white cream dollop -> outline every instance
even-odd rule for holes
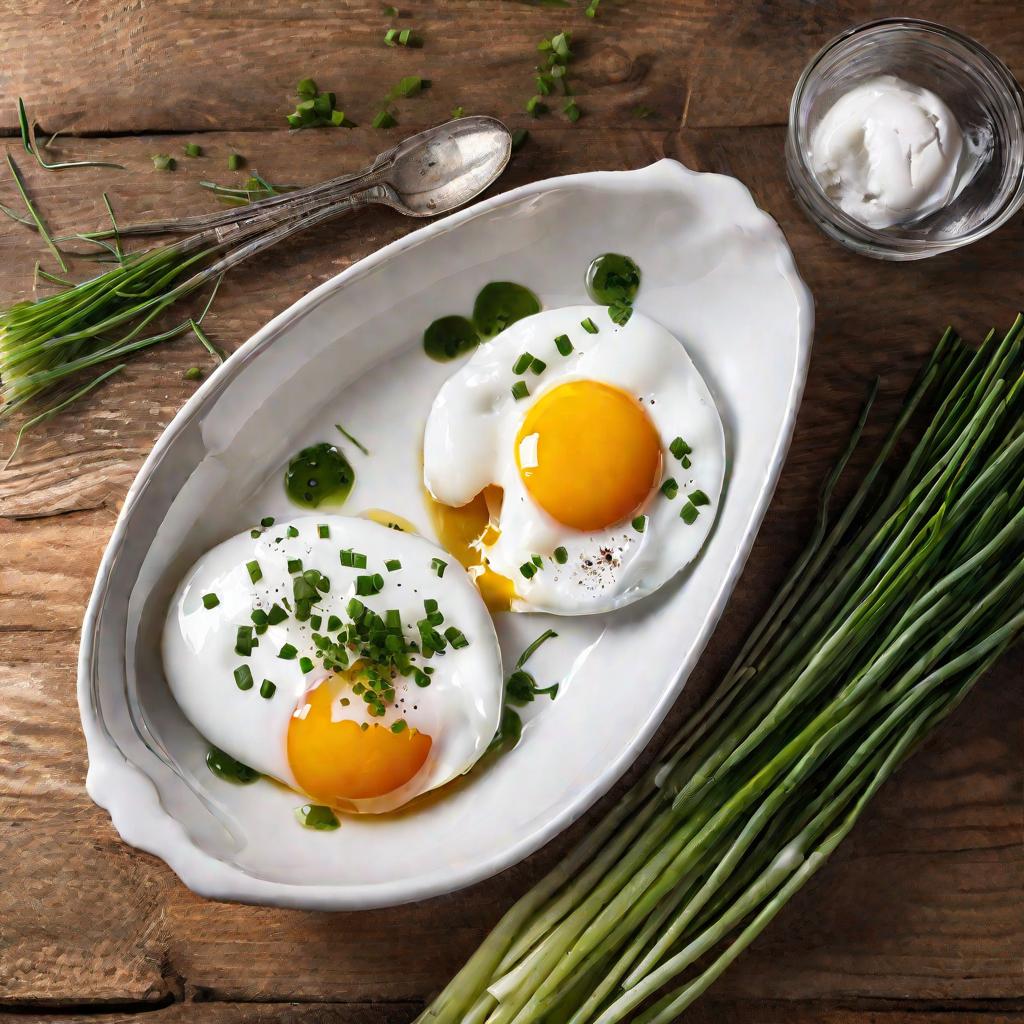
[[[939,209],[951,199],[956,188],[963,138],[959,123],[944,102],[932,92],[889,74],[868,79],[840,97],[812,131],[809,154],[812,170],[826,193],[844,212],[868,227],[880,229],[916,220]]]

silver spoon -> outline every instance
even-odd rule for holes
[[[242,207],[208,215],[142,223],[79,236],[94,239],[134,235],[202,232],[203,237],[187,248],[199,247],[214,237],[217,242],[234,241],[293,219],[303,220],[294,230],[322,221],[343,211],[373,204],[386,205],[407,216],[424,217],[446,214],[476,197],[499,177],[511,156],[511,136],[507,128],[495,118],[477,115],[460,118],[414,135],[379,156],[365,169],[288,193],[260,200]]]

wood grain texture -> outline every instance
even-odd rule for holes
[[[281,12],[265,2],[0,1],[0,128],[13,129],[9,98],[22,93],[43,125],[98,137],[58,139],[60,157],[115,159],[128,170],[45,173],[10,145],[45,216],[58,232],[103,224],[101,190],[108,190],[122,222],[217,207],[198,179],[230,180],[225,156],[237,151],[271,180],[306,182],[358,166],[403,132],[443,118],[454,105],[497,114],[533,133],[497,187],[501,190],[556,173],[642,166],[662,156],[739,177],[784,228],[817,303],[817,337],[796,435],[775,499],[726,615],[674,715],[682,718],[728,660],[805,537],[819,483],[842,444],[870,379],[880,374],[883,394],[853,475],[885,428],[921,358],[948,320],[974,340],[990,325],[1007,326],[1021,301],[1022,219],[968,250],[902,267],[859,259],[827,241],[799,214],[784,179],[782,124],[792,82],[811,52],[838,29],[895,7],[851,0],[827,3],[604,0],[599,19],[515,2],[404,3],[427,45],[414,52],[386,50],[379,4],[306,0]],[[85,756],[74,693],[78,629],[99,559],[128,485],[158,434],[196,386],[182,379],[185,368],[209,363],[199,346],[183,339],[137,356],[122,375],[28,437],[17,461],[0,478],[0,1020],[207,1022],[264,1021],[390,1024],[409,1020],[467,956],[510,902],[562,855],[589,819],[516,868],[460,893],[396,910],[327,915],[211,903],[189,894],[161,862],[124,845],[84,792]],[[1022,657],[1017,651],[986,678],[966,704],[880,794],[848,843],[686,1019],[691,1024],[1024,1024],[1024,763]],[[411,228],[393,214],[379,210],[312,231],[225,281],[207,327],[228,351],[316,284]],[[278,128],[296,78],[313,73],[361,121],[393,80],[410,72],[434,79],[424,95],[399,104],[400,130],[286,133]],[[577,32],[579,99],[586,116],[574,129],[555,116],[532,122],[519,111],[529,92],[536,40],[564,25]],[[1024,16],[1015,3],[925,1],[905,11],[966,29],[1024,73]],[[0,300],[31,297],[32,262],[48,259],[32,231],[0,221]],[[151,153],[177,153],[194,130],[205,153],[168,174],[152,170]],[[11,449],[13,429],[0,430],[0,456]],[[0,202],[14,199],[10,182],[0,175]],[[649,119],[632,116],[638,102],[654,108]]]

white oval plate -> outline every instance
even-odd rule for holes
[[[703,648],[740,573],[778,478],[803,388],[813,329],[813,306],[780,230],[734,178],[692,172],[668,159],[641,170],[568,176],[525,186],[430,224],[368,257],[307,295],[257,333],[197,391],[161,436],[132,486],[102,561],[84,623],[77,689],[89,754],[88,790],[127,842],[163,858],[190,888],[207,897],[325,910],[383,907],[448,892],[492,875],[527,856],[582,814],[631,765],[669,709]],[[421,432],[432,397],[454,366],[431,363],[419,348],[423,328],[439,315],[470,312],[476,291],[492,279],[519,281],[536,291],[547,308],[585,301],[583,282],[588,261],[607,250],[636,258],[644,276],[637,306],[681,338],[712,390],[726,425],[729,469],[717,524],[699,561],[657,595],[611,615],[558,620],[533,615],[498,615],[498,631],[508,660],[549,624],[560,632],[529,663],[541,682],[564,680],[557,700],[532,704],[520,746],[448,789],[397,815],[346,819],[336,833],[314,833],[297,826],[291,812],[302,799],[267,780],[239,788],[215,778],[202,763],[207,745],[176,708],[161,672],[159,637],[167,602],[182,573],[200,553],[267,514],[288,516],[280,475],[289,455],[313,440],[340,440],[338,421],[372,449],[369,458],[348,447],[359,478],[345,511],[382,507],[406,516],[430,535],[419,486]]]

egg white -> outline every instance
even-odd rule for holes
[[[470,641],[467,647],[435,656],[428,662],[435,670],[428,687],[420,688],[410,679],[397,680],[395,702],[384,719],[368,718],[359,699],[344,709],[335,705],[333,716],[389,724],[399,717],[433,738],[430,753],[421,771],[403,787],[384,796],[357,804],[360,811],[378,812],[392,809],[467,772],[485,751],[499,724],[503,691],[501,656],[492,622],[478,592],[461,566],[429,541],[364,519],[321,514],[273,524],[254,538],[246,530],[205,553],[186,574],[171,603],[163,632],[163,663],[170,689],[187,718],[207,740],[245,764],[298,790],[287,756],[287,732],[292,715],[310,689],[329,674],[317,663],[310,624],[290,618],[268,628],[248,659],[234,651],[237,626],[251,624],[250,611],[292,598],[292,578],[287,569],[288,559],[301,558],[304,569],[317,569],[330,580],[330,590],[313,609],[325,621],[332,612],[347,622],[346,606],[355,593],[356,575],[378,572],[385,582],[380,594],[358,598],[382,616],[388,608],[399,609],[408,639],[416,636],[415,623],[424,616],[424,599],[436,599],[448,625],[456,625]],[[367,554],[366,569],[341,566],[340,551],[346,547]],[[242,663],[249,665],[255,685],[244,692],[236,686],[232,671]],[[278,687],[273,697],[265,700],[258,692],[263,679],[270,679]],[[298,648],[295,660],[282,660],[277,654],[286,642]],[[257,560],[263,577],[253,584],[245,564]],[[304,655],[315,659],[314,671],[303,675],[298,660]],[[201,600],[207,593],[216,593],[220,604],[208,610]],[[441,578],[431,564],[435,556],[448,563]],[[388,573],[383,563],[398,558],[402,569]],[[318,537],[319,524],[328,526],[330,538]],[[288,526],[298,529],[298,537],[287,537]]]
[[[608,611],[628,604],[660,588],[698,555],[717,517],[725,471],[725,437],[721,419],[710,392],[681,343],[662,326],[635,310],[625,326],[614,325],[605,306],[582,305],[545,311],[521,320],[478,348],[471,358],[443,385],[433,404],[424,434],[424,483],[437,502],[456,507],[466,504],[491,483],[504,489],[498,540],[485,551],[490,568],[514,581],[516,593],[511,609],[573,615]],[[554,387],[577,379],[606,382],[639,400],[662,440],[663,478],[673,477],[681,487],[679,497],[670,501],[655,489],[641,511],[648,517],[643,534],[627,521],[600,532],[579,532],[556,521],[533,500],[520,475],[515,452],[518,430],[533,404]],[[531,395],[518,401],[512,396],[513,364],[526,351],[548,364],[542,375],[524,374]],[[711,499],[691,525],[683,522],[679,515],[685,494],[700,489]],[[684,469],[668,450],[675,437],[683,437],[692,449],[690,469]],[[519,570],[535,553],[544,557],[543,568],[528,580]],[[565,333],[575,347],[567,357],[560,356],[553,339]],[[566,548],[569,560],[560,566],[550,556],[559,545]],[[599,326],[598,334],[587,333],[580,324],[588,316]]]

